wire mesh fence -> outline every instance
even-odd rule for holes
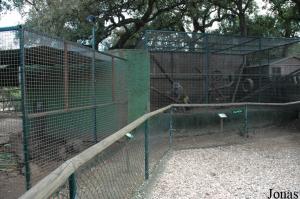
[[[148,124],[149,122],[149,172],[153,172],[155,170],[163,156],[169,151],[171,144],[171,136],[169,130],[170,124],[170,120],[171,120],[169,112],[165,113],[163,113],[154,117],[149,119]]]
[[[107,137],[126,124],[128,115],[127,70],[125,60],[115,56],[99,53],[79,45],[19,27],[0,29],[0,75],[1,79],[0,86],[0,197],[15,198],[64,162],[89,147]],[[261,102],[284,102],[299,101],[300,96],[299,89],[299,58],[295,53],[300,52],[298,39],[261,38],[226,36],[199,34],[149,31],[145,36],[147,47],[150,51],[151,71],[151,110],[175,103],[191,104],[196,103]],[[213,107],[180,107],[172,108],[171,113],[164,113],[156,115],[121,139],[111,145],[104,151],[82,166],[53,194],[52,198],[126,198],[135,194],[136,189],[152,174],[161,159],[171,146],[184,143],[182,138],[189,136],[188,142],[192,139],[197,143],[197,135],[219,132],[235,132],[246,136],[250,129],[254,129],[260,126],[296,120],[299,113],[299,106],[267,107],[242,105],[217,105]],[[138,103],[131,107],[141,106],[141,111],[145,110],[144,104]],[[143,79],[147,71],[137,78]],[[186,134],[186,129],[192,130]]]
[[[293,102],[289,104],[281,105],[276,103],[272,104],[264,103],[226,103],[224,104],[198,105],[187,107],[182,106],[174,107],[172,111],[173,125],[173,131],[172,135],[173,144],[173,148],[178,149],[215,147],[222,145],[230,145],[249,142],[253,138],[264,132],[264,129],[272,128],[280,132],[280,129],[289,129],[289,131],[297,133],[300,129],[299,122],[299,115],[300,109],[299,102]]]
[[[271,38],[228,36],[224,35],[193,33],[186,33],[167,31],[146,31],[144,38],[145,48],[149,50],[150,54],[151,67],[151,109],[154,110],[172,103],[218,103],[241,102],[285,102],[296,101],[300,99],[299,87],[300,51],[300,38]]]
[[[37,32],[19,27],[0,29],[0,56],[1,60],[0,67],[0,131],[1,135],[0,150],[1,155],[0,162],[0,173],[1,183],[0,198],[15,198],[21,195],[27,189],[49,173],[63,162],[106,137],[127,124],[127,82],[126,75],[127,69],[126,60],[110,55],[100,53],[86,47],[57,38],[47,36]]]
[[[298,101],[293,103],[241,103],[201,105],[197,104],[185,105],[174,105],[166,107],[155,114],[151,116],[145,115],[114,134],[107,138],[111,141],[105,140],[97,145],[108,145],[89,161],[81,161],[81,166],[72,173],[65,182],[61,183],[58,189],[54,191],[51,198],[144,198],[147,191],[147,186],[151,186],[151,182],[144,181],[155,175],[163,164],[162,161],[166,154],[173,149],[202,148],[223,146],[227,146],[251,142],[252,136],[266,136],[264,135],[255,135],[257,133],[263,133],[265,127],[273,127],[265,131],[273,137],[282,129],[289,130],[285,132],[299,132],[299,118],[300,106]],[[67,178],[64,174],[56,173],[57,177]],[[73,162],[69,162],[70,165],[77,165],[75,158]],[[116,139],[116,134],[121,137]],[[277,132],[269,132],[274,129]]]
[[[131,137],[125,137],[112,145],[106,150],[84,166],[75,173],[77,189],[77,198],[129,198],[133,195],[137,188],[144,180],[144,134],[143,127],[131,133]]]
[[[0,101],[0,197],[5,198],[9,195],[14,195],[15,192],[22,193],[25,191],[25,177],[21,174],[24,161],[23,145],[18,144],[23,142],[23,138],[22,134],[23,130],[22,124],[21,87],[19,83],[20,46],[20,42],[18,38],[19,32],[13,29],[8,29],[4,31],[0,31],[0,40],[1,38],[0,47]]]
[[[70,197],[74,191],[74,195],[72,198],[130,198],[134,197],[138,198],[142,197],[142,192],[141,187],[145,180],[153,173],[163,157],[170,149],[169,139],[170,141],[169,126],[170,118],[168,113],[163,113],[165,114],[155,116],[141,124],[132,131],[111,145],[91,160],[85,163],[70,176],[68,181],[55,192],[51,198],[70,198]],[[74,180],[73,183],[69,180]],[[71,185],[74,187],[70,189]]]

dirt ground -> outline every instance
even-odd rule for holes
[[[239,199],[244,198],[251,199],[268,198],[271,189],[278,191],[295,191],[299,192],[300,182],[300,131],[292,128],[269,127],[249,132],[249,138],[243,138],[235,133],[218,133],[195,136],[181,136],[175,137],[174,142],[175,150],[163,161],[158,171],[145,187],[142,198],[155,199],[157,198],[162,199],[203,199],[207,198],[214,199]],[[177,134],[182,135],[182,132]]]
[[[5,172],[1,171],[0,174],[0,198],[3,199],[12,199],[17,198],[22,195],[21,194],[25,192],[25,181],[24,176],[16,172]]]

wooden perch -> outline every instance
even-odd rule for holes
[[[154,56],[155,55],[151,55],[152,60],[153,60],[158,67],[164,75],[169,81],[172,85],[174,82],[174,80],[167,74],[165,70],[157,60]]]
[[[236,93],[237,93],[240,83],[242,73],[243,73],[244,68],[246,64],[246,58],[247,57],[243,56],[243,60],[240,67],[239,74],[236,86],[233,93],[232,98],[232,102],[235,102]]]
[[[180,103],[175,99],[160,91],[156,88],[151,86],[151,89],[157,93],[163,96],[176,103]]]
[[[231,82],[222,86],[209,88],[208,91],[212,91],[222,89],[231,87],[234,83],[234,81],[231,81]]]
[[[242,101],[249,98],[254,95],[263,91],[269,88],[273,83],[274,82],[271,82],[269,83],[264,86],[260,88],[259,88],[253,92],[246,96],[239,100]],[[300,71],[300,69],[298,69],[284,76],[282,76],[278,79],[281,80],[287,77],[292,77],[296,75],[298,75],[298,74]]]

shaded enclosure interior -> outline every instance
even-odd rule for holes
[[[218,103],[241,102],[288,102],[300,100],[299,86],[300,50],[299,38],[271,38],[249,37],[231,36],[210,34],[190,33],[184,33],[168,31],[146,31],[144,40],[145,48],[149,50],[150,54],[151,67],[151,109],[154,110],[172,103]]]

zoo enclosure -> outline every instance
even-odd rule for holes
[[[13,174],[18,175],[22,172],[23,192],[34,184],[53,170],[63,162],[106,137],[127,124],[128,110],[128,103],[127,64],[126,59],[112,55],[98,52],[83,46],[57,38],[49,36],[19,26],[0,29],[0,128],[1,137],[0,150],[1,177]],[[1,185],[0,197],[5,195],[5,189],[9,180]],[[16,185],[12,183],[10,189]]]
[[[27,189],[64,162],[85,149],[108,136],[148,110],[146,105],[149,95],[147,94],[149,73],[146,59],[142,57],[131,57],[126,60],[116,56],[100,53],[76,44],[20,27],[0,29],[1,49],[1,62],[0,66],[1,88],[1,153],[1,167],[8,168],[8,173],[15,172],[22,173],[22,180],[26,181]],[[296,55],[291,58],[289,54],[298,52],[298,39],[228,37],[217,35],[164,32],[148,31],[145,36],[146,44],[150,52],[151,62],[151,110],[173,103],[221,103],[245,101],[279,102],[299,101],[299,66]],[[143,126],[137,126],[132,134],[134,139],[129,135],[119,140],[103,153],[97,153],[97,157],[71,173],[70,183],[64,182],[63,187],[54,194],[65,198],[69,194],[74,196],[75,178],[82,197],[88,193],[112,196],[126,197],[130,190],[144,179],[144,140]],[[244,133],[247,127],[243,116],[255,110],[242,106],[238,110],[224,109],[215,108],[211,109],[204,108],[194,109],[181,107],[176,114],[176,129],[190,126],[203,127],[204,114],[209,114],[214,124],[219,125],[215,114],[221,111],[228,114],[233,122],[229,123],[233,128],[235,124]],[[150,170],[168,148],[169,135],[165,133],[170,125],[168,121],[169,115],[164,114],[149,119],[150,134],[148,147],[155,155],[149,161]],[[287,61],[286,63],[278,62],[274,71],[268,66],[262,66],[265,60]],[[267,111],[257,110],[249,118],[259,115],[263,115],[270,119],[270,113],[277,112],[272,109]],[[295,119],[298,114],[296,110],[288,110],[288,119]],[[122,176],[122,180],[115,182],[121,167],[126,171]],[[103,178],[91,181],[93,171]],[[106,185],[101,189],[95,186],[101,182]],[[138,66],[134,70],[128,65],[133,63]],[[108,191],[112,184],[117,188]],[[99,170],[95,165],[101,165]],[[287,56],[288,60],[281,60]],[[12,183],[12,188],[16,185]],[[125,186],[126,190],[121,189]]]
[[[143,39],[144,44],[144,48],[148,50],[150,54],[151,82],[151,110],[166,106],[171,103],[224,103],[247,102],[264,102],[279,103],[296,101],[300,99],[300,38],[278,38],[256,37],[248,37],[202,33],[192,33],[154,30],[150,30],[145,32]]]

